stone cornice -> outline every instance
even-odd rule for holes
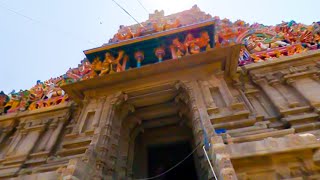
[[[241,67],[241,70],[243,74],[247,74],[252,71],[268,68],[266,71],[273,71],[283,69],[278,67],[278,66],[282,66],[285,64],[289,64],[287,63],[293,64],[296,66],[305,65],[305,64],[314,62],[315,64],[319,60],[320,54],[320,50],[315,50],[313,51],[308,51],[304,53],[297,54],[290,56],[285,56],[275,59],[271,61],[267,61],[258,63],[249,64]],[[239,68],[238,71],[240,71]]]
[[[160,63],[143,66],[139,68],[130,69],[126,71],[98,77],[63,86],[62,87],[73,100],[80,103],[82,99],[84,99],[85,95],[98,96],[102,95],[100,89],[106,95],[111,94],[116,90],[124,91],[124,89],[135,87],[141,84],[152,83],[157,83],[156,79],[164,81],[173,81],[178,80],[185,76],[186,79],[195,78],[201,76],[206,76],[209,74],[224,71],[225,76],[230,77],[234,76],[236,74],[238,57],[239,57],[240,46],[238,45],[221,48],[215,48],[202,53],[186,56],[180,59],[168,60]]]
[[[70,102],[65,103],[54,106],[49,107],[45,108],[38,109],[30,111],[29,110],[21,112],[12,113],[3,115],[0,116],[0,122],[13,120],[15,119],[22,118],[26,118],[30,116],[45,116],[46,113],[54,113],[58,111],[70,108],[74,102],[70,101]]]

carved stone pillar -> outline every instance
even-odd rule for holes
[[[24,124],[20,124],[17,128],[17,130],[15,134],[13,139],[12,140],[10,144],[6,150],[6,152],[4,154],[8,155],[12,153],[15,149],[19,143],[21,139],[22,139],[25,134],[26,133],[22,133],[21,131],[23,128]]]
[[[58,120],[57,124],[52,125],[54,130],[51,135],[46,145],[45,150],[46,151],[51,151],[53,147],[57,141],[60,134],[66,121],[67,121],[67,118],[65,117],[60,117],[62,118],[58,118]]]
[[[221,93],[224,98],[225,101],[227,105],[232,107],[237,101],[236,101],[234,96],[232,94],[227,84],[223,74],[218,74],[220,75],[216,75],[220,82],[220,87],[222,91],[222,93]],[[212,77],[214,77],[213,75]]]
[[[80,133],[80,127],[81,121],[86,114],[86,110],[89,103],[89,99],[87,98],[85,98],[82,102],[82,106],[81,110],[82,109],[80,114],[77,120],[76,119],[76,124],[72,131],[72,134],[75,134]]]
[[[287,105],[286,101],[278,91],[274,88],[270,86],[266,79],[261,78],[259,79],[255,79],[254,82],[260,86],[269,98],[271,101],[278,109],[280,111],[284,110],[288,108]]]
[[[299,106],[299,102],[297,101],[295,97],[292,96],[292,93],[287,90],[286,87],[283,86],[279,81],[280,80],[271,80],[269,84],[276,89],[277,89],[280,94],[285,98],[288,103],[289,107],[292,108]]]
[[[14,155],[27,155],[31,150],[34,146],[35,144],[38,140],[40,136],[40,135],[45,128],[45,126],[43,125],[38,125],[40,126],[32,127],[31,127],[27,129],[26,128],[22,130],[22,136],[21,140],[15,150]]]
[[[126,98],[122,92],[116,94],[110,95],[106,98],[104,104],[101,108],[101,114],[99,120],[95,122],[99,125],[95,130],[88,150],[87,150],[83,159],[86,162],[93,162],[92,165],[95,166],[95,171],[93,174],[93,178],[99,179],[103,176],[107,178],[111,178],[112,179],[114,171],[115,165],[114,167],[115,162],[114,155],[117,151],[118,141],[114,140],[119,132],[115,131],[118,127],[120,129],[119,125],[121,125],[121,122],[117,113],[118,108]]]
[[[311,78],[298,78],[294,79],[292,78],[288,78],[286,82],[290,85],[294,87],[300,94],[306,98],[311,105],[317,108],[320,108],[320,93],[319,88],[320,90],[320,84]]]
[[[210,91],[210,87],[208,83],[209,82],[203,81],[199,83],[201,87],[201,88],[204,98],[208,111],[209,112],[215,112],[219,111],[217,106],[213,100],[212,95]]]
[[[214,169],[219,180],[237,180],[237,177],[234,169],[230,159],[230,155],[227,153],[226,146],[223,141],[222,137],[216,136],[212,138],[211,139],[211,156],[213,163]]]
[[[95,115],[92,126],[92,127],[96,128],[94,127],[98,127],[101,116],[102,110],[103,112],[103,108],[105,105],[106,97],[100,97],[98,100],[98,105],[99,107],[96,112]]]
[[[192,81],[188,82],[185,81],[177,83],[176,86],[179,91],[180,88],[180,95],[178,95],[176,101],[180,100],[188,106],[192,125],[192,129],[195,145],[202,144],[204,143],[205,138],[209,139],[215,135],[215,132],[210,120],[210,118],[208,114],[206,105],[201,94],[196,92],[202,92],[199,85],[196,81]],[[205,173],[208,169],[208,165],[205,161],[203,152],[201,148],[199,148],[196,154],[198,155],[201,166],[200,169]]]
[[[52,135],[52,133],[56,127],[57,126],[55,121],[56,121],[58,120],[54,120],[48,127],[44,133],[43,133],[39,143],[35,148],[34,152],[39,152],[44,151],[49,140]]]

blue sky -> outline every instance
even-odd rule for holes
[[[7,93],[13,89],[17,90],[30,88],[39,80],[44,81],[51,77],[55,77],[65,73],[69,67],[76,67],[79,62],[84,58],[83,50],[99,46],[108,41],[118,29],[119,25],[126,25],[135,24],[135,22],[110,0],[8,0],[0,0],[0,50],[1,56],[0,65],[1,69],[0,74],[0,90],[4,90]],[[310,24],[315,21],[320,21],[320,14],[319,10],[320,4],[320,0],[270,0],[266,1],[244,0],[225,0],[221,1],[211,0],[140,0],[149,12],[154,12],[155,9],[164,10],[166,15],[189,9],[196,4],[204,11],[214,16],[226,17],[234,21],[240,19],[250,23],[257,22],[269,25],[281,23],[281,21],[288,21],[293,20],[307,24]],[[128,10],[134,17],[140,21],[144,21],[148,18],[148,14],[139,4],[137,0],[115,0]]]

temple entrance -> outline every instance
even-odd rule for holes
[[[178,163],[191,153],[194,148],[201,142],[201,127],[199,118],[194,118],[194,111],[189,110],[194,106],[194,102],[189,100],[189,95],[184,89],[179,87],[173,84],[165,84],[140,90],[127,92],[127,100],[119,107],[115,113],[114,130],[112,136],[119,137],[119,145],[114,145],[114,153],[117,155],[110,158],[114,158],[117,156],[115,164],[116,169],[114,176],[117,180],[127,177],[134,179],[141,179],[148,178],[163,173]],[[200,177],[206,176],[206,169],[200,165],[202,160],[200,155],[201,151],[196,151],[190,157],[169,173],[158,179],[201,179]]]
[[[171,168],[181,161],[186,157],[187,157],[192,150],[190,144],[187,142],[178,142],[176,143],[150,146],[148,149],[148,167],[149,167],[148,171],[149,177],[152,177],[160,174]],[[185,161],[169,172],[162,176],[157,179],[173,180],[178,179],[188,179],[192,180],[197,178],[193,157],[191,154]]]
[[[174,125],[167,126],[148,129],[141,133],[137,136],[135,142],[134,154],[133,169],[134,178],[148,178],[156,176],[163,173],[177,164],[190,154],[194,148],[194,143],[191,128],[185,125],[174,124]],[[197,156],[194,153],[185,160],[185,161],[165,175],[156,179],[162,180],[181,179],[188,179],[192,180],[197,179],[197,175],[196,164],[199,168],[199,161],[195,162]]]

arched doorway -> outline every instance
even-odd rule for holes
[[[112,172],[113,179],[135,179],[151,177],[162,173],[178,163],[182,160],[196,147],[203,142],[203,133],[204,129],[200,117],[191,89],[186,86],[186,83],[176,83],[166,84],[135,91],[126,92],[126,97],[124,102],[115,109],[112,124],[112,130],[110,136],[116,138],[111,140],[107,146],[111,148],[106,154],[112,163],[104,169],[104,173]],[[200,163],[203,159],[203,153],[200,147],[196,152],[171,172],[161,178],[172,179],[188,177],[194,179],[206,176],[206,168]]]

